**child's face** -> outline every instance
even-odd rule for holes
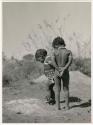
[[[57,45],[56,44],[54,49],[56,49],[56,50],[60,47]]]
[[[38,60],[39,62],[44,63],[45,58],[43,57],[39,57]]]

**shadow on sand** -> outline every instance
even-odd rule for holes
[[[69,97],[69,102],[73,103],[76,102],[81,102],[83,100],[79,99],[81,98],[75,97],[71,96],[73,97]],[[62,101],[60,101],[60,103],[64,103],[66,101],[64,100]]]
[[[91,105],[91,100],[88,100],[88,101],[78,105],[73,105],[71,108],[79,107],[84,108],[92,106]]]
[[[78,107],[85,108],[91,106],[91,99],[87,100],[89,101],[83,103],[74,105],[69,108],[72,108]],[[76,97],[69,97],[69,102],[72,103],[77,102],[81,102],[82,100],[80,98]],[[64,103],[66,101],[62,100],[64,101],[60,101],[60,103]]]

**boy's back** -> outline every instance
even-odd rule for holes
[[[68,50],[64,47],[59,47],[58,52],[59,53],[54,53],[56,63],[58,66],[59,67],[63,67],[67,64],[69,56],[70,56],[71,52],[72,51]]]
[[[55,80],[56,90],[57,88],[56,93],[56,99],[58,107],[59,111],[60,109],[60,95],[61,87],[61,83],[63,83],[64,98],[65,102],[65,107],[63,108],[68,109],[69,109],[69,73],[68,69],[72,61],[72,55],[71,51],[66,49],[65,46],[66,46],[65,42],[63,38],[58,36],[59,37],[56,37],[53,41],[52,45],[54,49],[54,54],[53,58],[55,65],[59,66],[58,67],[58,70],[55,70],[55,75],[54,79],[55,77]]]

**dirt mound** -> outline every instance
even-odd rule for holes
[[[40,82],[41,84],[44,83],[42,84],[46,83],[47,79],[48,80],[46,76],[44,75],[43,75],[38,78],[33,80],[34,82],[39,84]]]
[[[22,99],[14,100],[8,102],[7,101],[5,105],[9,111],[15,112],[17,114],[21,114],[28,115],[32,114],[36,115],[34,114],[41,116],[46,116],[47,115],[48,117],[49,114],[52,115],[55,113],[53,112],[52,112],[49,110],[47,110],[46,106],[47,108],[46,104],[39,99],[32,98],[28,99],[30,98],[26,99]]]
[[[31,85],[32,84],[27,84],[27,81],[21,81],[19,82],[20,86],[13,87],[4,89],[3,92],[3,122],[6,123],[17,123],[15,122],[22,123],[65,123],[84,123],[91,122],[91,79],[85,75],[84,75],[78,71],[72,71],[74,72],[70,72],[70,99],[69,97],[70,105],[70,110],[64,111],[63,106],[64,108],[64,93],[65,92],[61,91],[61,99],[60,97],[61,103],[60,101],[61,106],[61,110],[59,111],[57,110],[57,106],[55,105],[49,105],[44,102],[44,98],[46,94],[46,91],[42,88],[45,88],[45,84],[47,80],[47,78],[43,75],[40,77],[34,80],[34,82],[37,84]]]
[[[70,72],[70,78],[71,80],[75,80],[75,83],[77,80],[78,79],[78,81],[81,81],[84,82],[86,84],[92,83],[90,82],[90,77],[87,76],[87,75],[82,74],[81,72],[77,71]],[[36,79],[34,79],[34,82],[36,82],[36,83],[42,83],[42,82],[44,83],[45,82],[47,81],[47,79],[45,75],[40,76],[39,78]],[[74,78],[76,77],[77,79]],[[77,76],[77,77],[76,76]]]

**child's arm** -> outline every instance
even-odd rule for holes
[[[60,77],[59,68],[56,63],[55,58],[55,56],[52,56],[52,63],[55,68],[55,75]]]
[[[55,60],[55,56],[53,54],[52,59],[52,64],[55,68],[58,72],[59,71],[59,67],[57,65]]]
[[[60,76],[62,76],[65,70],[69,68],[69,67],[72,62],[72,53],[70,52],[68,59],[68,63],[63,67],[59,69],[60,71]]]
[[[44,62],[44,64],[47,64],[48,66],[48,64],[53,66],[53,67],[57,69],[57,66],[54,62],[52,57],[48,56],[47,56]]]
[[[68,60],[67,64],[63,67],[61,69],[62,72],[67,69],[68,69],[72,62],[73,56],[72,57],[72,52],[70,51],[68,58]]]
[[[73,56],[72,57],[72,52],[70,51],[68,58],[68,62],[65,66],[65,67],[63,68],[68,69],[72,62]]]
[[[55,60],[55,56],[53,54],[50,58],[50,56],[47,56],[44,62],[44,63],[52,65],[57,71],[58,69],[58,67]]]

